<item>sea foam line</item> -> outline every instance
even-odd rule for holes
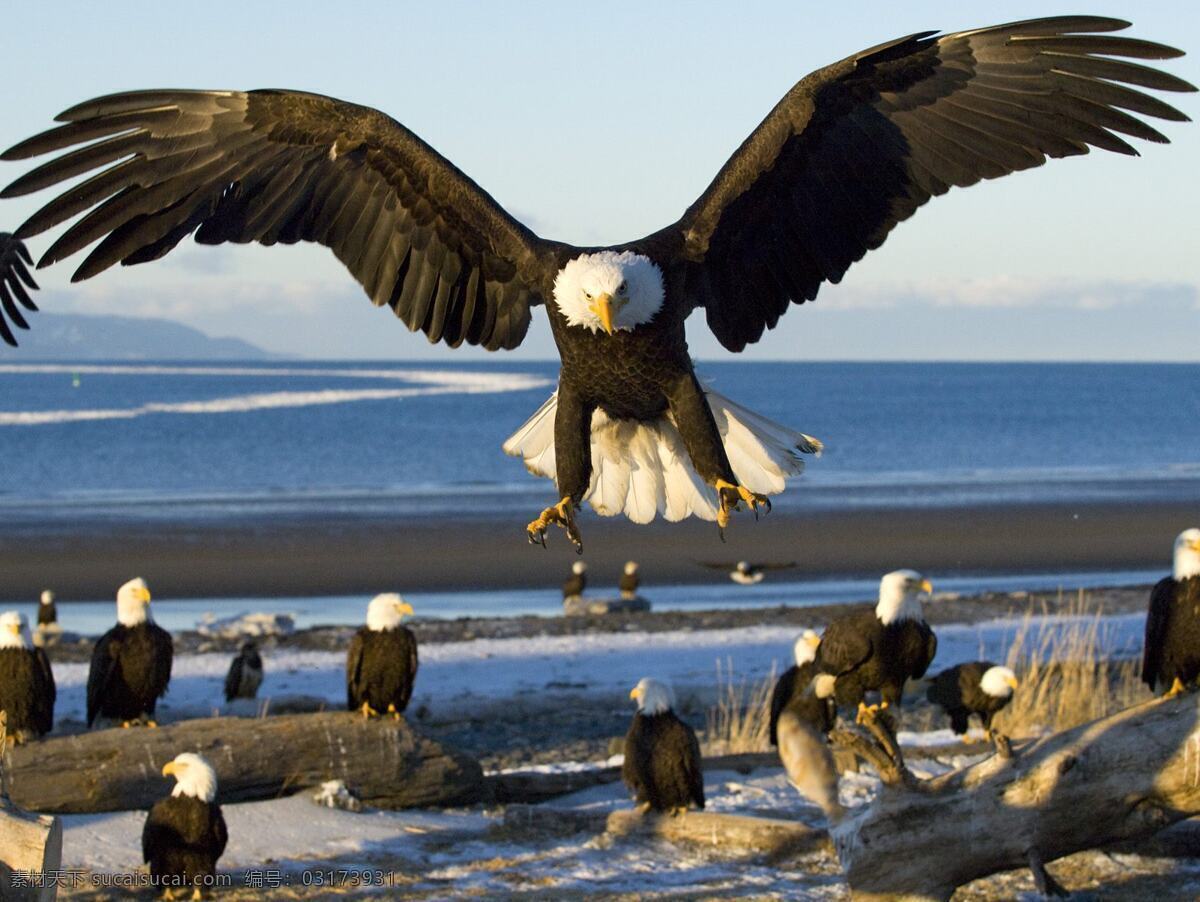
[[[0,372],[91,373],[126,375],[193,375],[292,376],[357,377],[415,382],[418,386],[381,389],[329,389],[256,393],[193,401],[155,402],[128,408],[25,411],[0,411],[0,426],[34,426],[89,421],[129,419],[158,414],[207,414],[240,413],[256,410],[292,408],[448,394],[496,393],[526,390],[550,385],[549,380],[524,374],[457,371],[444,372],[424,370],[282,370],[239,368],[97,366],[84,367],[0,365]]]
[[[421,384],[441,385],[467,391],[514,391],[534,389],[551,385],[552,381],[540,376],[523,373],[431,370],[402,368],[369,369],[230,367],[171,366],[157,365],[99,365],[29,364],[0,364],[0,374],[134,375],[225,376],[248,377],[353,378],[402,381]]]

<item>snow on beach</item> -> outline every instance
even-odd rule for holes
[[[522,833],[504,825],[502,812],[476,808],[438,811],[348,811],[315,806],[309,790],[284,799],[224,805],[231,841],[219,868],[241,886],[248,873],[272,868],[284,876],[285,884],[300,888],[316,868],[381,869],[409,896],[433,898],[530,892],[670,895],[685,892],[738,896],[831,899],[844,895],[844,883],[831,857],[818,852],[784,869],[742,856],[676,846],[657,839],[619,840],[590,830],[573,836]],[[435,716],[466,716],[495,709],[495,704],[567,695],[611,698],[613,706],[626,705],[629,687],[649,672],[672,682],[681,696],[706,705],[715,696],[717,661],[738,679],[758,681],[788,665],[797,627],[762,625],[724,630],[609,633],[476,640],[425,644],[412,711],[426,705]],[[142,811],[64,816],[63,866],[100,874],[124,874],[139,866]],[[709,811],[793,818],[817,827],[823,823],[819,810],[798,796],[779,767],[743,773],[708,771],[704,778]],[[265,656],[266,678],[259,696],[314,695],[336,708],[344,704],[344,655],[339,652],[286,649]],[[211,653],[178,656],[163,720],[212,715],[222,708],[221,686],[230,655]],[[981,657],[1002,660],[1023,623],[1015,618],[938,627],[939,651],[933,670]],[[1102,619],[1099,640],[1110,657],[1128,657],[1139,652],[1144,615],[1123,613]],[[605,813],[631,804],[620,782],[596,786],[544,803],[551,807]],[[60,717],[82,719],[87,665],[79,663],[57,666]],[[874,795],[878,783],[868,774],[847,774],[840,785],[843,804],[863,805]],[[914,770],[924,777],[969,763],[970,758],[915,761]],[[1074,625],[1081,617],[1033,617],[1033,635]],[[952,739],[948,730],[902,736],[909,745],[936,745]]]
[[[723,630],[611,633],[473,640],[424,645],[420,650],[421,664],[411,708],[426,707],[441,714],[468,715],[478,703],[562,693],[624,697],[642,676],[653,675],[671,683],[679,697],[694,696],[706,704],[716,692],[716,666],[738,679],[758,681],[791,665],[791,647],[800,629],[765,625]],[[345,703],[344,656],[343,652],[287,650],[264,653],[265,678],[259,696],[306,695],[325,699],[335,708]],[[169,693],[159,707],[165,721],[218,714],[223,704],[222,687],[231,656],[223,653],[176,656]],[[1020,620],[1002,619],[973,624],[940,626],[937,631],[939,647],[931,672],[981,657],[1001,661],[1022,625]],[[1128,657],[1139,653],[1144,621],[1142,613],[1104,617],[1100,639],[1101,647],[1109,657]],[[63,663],[54,668],[59,691],[56,713],[59,719],[84,719],[87,663]],[[1033,617],[1033,631],[1066,627],[1079,617]]]

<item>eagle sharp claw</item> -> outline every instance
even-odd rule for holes
[[[574,544],[577,554],[582,554],[583,549],[581,535],[574,519],[574,504],[570,497],[565,497],[556,505],[545,509],[537,519],[527,525],[527,536],[530,543],[546,547],[546,532],[552,524],[564,528],[567,538]]]
[[[772,509],[771,502],[765,495],[753,492],[742,486],[731,483],[719,478],[714,485],[718,492],[719,506],[717,521],[723,542],[724,540],[724,528],[728,525],[730,512],[737,510],[743,501],[754,513],[756,522],[759,518],[759,509],[762,508],[763,515],[770,513]]]

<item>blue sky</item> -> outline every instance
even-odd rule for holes
[[[418,132],[539,234],[585,245],[637,238],[676,219],[783,93],[806,72],[881,41],[921,29],[955,30],[1008,20],[1080,11],[1134,19],[1132,34],[1173,44],[1193,53],[1164,67],[1200,84],[1200,14],[1193,3],[1072,2],[993,3],[974,12],[962,3],[837,4],[831,9],[798,2],[607,4],[581,7],[552,3],[349,3],[334,15],[326,3],[267,4],[71,3],[18,4],[6,12],[5,66],[11,88],[0,98],[5,146],[48,126],[54,113],[83,99],[112,91],[149,87],[294,88],[319,92],[378,107]],[[774,332],[746,353],[756,359],[1119,359],[1200,361],[1200,177],[1200,125],[1164,123],[1171,146],[1139,144],[1141,159],[1094,153],[933,200],[813,305],[793,309]],[[320,248],[201,248],[187,242],[162,262],[112,270],[82,285],[68,285],[75,259],[40,272],[45,310],[169,317],[213,334],[243,337],[271,350],[308,356],[464,360],[495,355],[434,347],[371,306],[331,254]],[[535,327],[514,358],[554,355],[543,314],[535,311]],[[50,196],[0,202],[0,227],[13,227]],[[725,357],[696,315],[688,324],[693,352],[700,357]],[[1200,120],[1200,94],[1166,98]],[[0,180],[13,179],[28,167],[4,163]],[[50,239],[30,242],[39,253]]]

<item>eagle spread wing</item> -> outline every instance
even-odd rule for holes
[[[72,278],[78,282],[117,263],[134,264],[160,258],[194,230],[198,243],[321,243],[334,251],[377,306],[390,305],[409,328],[455,347],[464,341],[492,349],[517,347],[528,329],[530,304],[540,303],[558,267],[552,263],[554,245],[544,242],[506,213],[489,195],[408,129],[376,110],[313,94],[272,90],[251,92],[156,90],[111,95],[83,103],[57,116],[65,124],[11,147],[0,159],[17,160],[67,150],[9,185],[0,197],[21,196],[100,169],[96,174],[51,201],[19,228],[17,237],[27,238],[83,213],[38,261],[43,267],[99,241]]]
[[[709,327],[726,349],[740,351],[778,321],[791,304],[814,299],[822,282],[838,283],[851,264],[881,245],[891,230],[934,195],[1043,164],[1047,158],[1087,153],[1092,146],[1124,154],[1137,153],[1118,133],[1165,144],[1167,138],[1131,113],[1177,121],[1188,118],[1162,101],[1125,86],[1129,84],[1165,91],[1196,90],[1178,77],[1118,58],[1169,59],[1182,52],[1156,43],[1101,34],[1129,27],[1125,21],[1093,17],[1061,17],[1019,22],[940,36],[928,31],[885,43],[815,72],[797,83],[739,148],[680,221],[643,241],[673,246],[673,271],[688,304],[705,307]]]
[[[21,240],[9,233],[0,232],[0,339],[15,347],[17,342],[9,325],[9,321],[20,329],[30,328],[17,304],[29,311],[36,312],[38,308],[29,295],[28,289],[36,290],[38,286],[27,268],[32,265],[32,258]]]

